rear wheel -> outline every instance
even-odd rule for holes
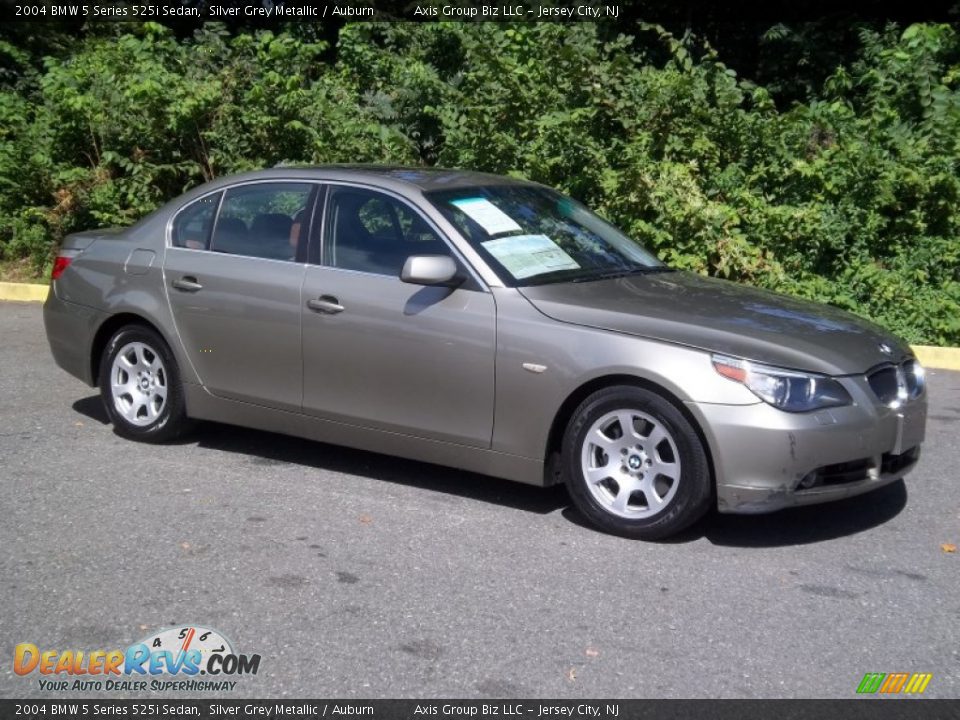
[[[617,386],[600,390],[584,400],[575,412],[565,433],[562,460],[564,478],[575,507],[593,524],[606,531],[630,537],[653,540],[667,537],[689,526],[706,513],[711,499],[711,478],[705,450],[693,426],[670,402],[655,393],[633,386]]]
[[[155,331],[145,326],[131,325],[120,329],[109,341],[101,358],[99,376],[101,395],[108,415],[118,434],[131,439],[152,442],[162,442],[175,438],[188,428],[183,392],[177,365],[166,343]]]

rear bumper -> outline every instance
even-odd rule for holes
[[[873,403],[866,388],[851,380],[849,389],[854,397],[855,405],[810,413],[784,413],[764,403],[742,406],[689,403],[688,407],[700,422],[710,446],[716,480],[718,511],[726,513],[766,513],[789,507],[824,503],[866,493],[900,479],[916,466],[925,432],[926,397],[921,397],[896,410]]]
[[[91,364],[91,349],[96,330],[102,320],[102,313],[86,306],[64,301],[57,297],[54,281],[43,307],[43,316],[47,339],[56,364],[61,368],[91,386],[96,385]]]

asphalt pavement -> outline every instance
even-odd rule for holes
[[[455,698],[852,697],[865,672],[932,672],[926,697],[960,697],[960,555],[944,544],[960,544],[960,372],[929,371],[931,410],[921,463],[905,481],[849,501],[762,516],[709,516],[674,542],[644,543],[605,535],[584,526],[561,488],[540,489],[420,463],[222,425],[204,424],[177,445],[153,446],[122,440],[107,423],[97,392],[56,368],[46,345],[39,304],[0,303],[0,697],[57,696],[40,689],[37,672],[23,678],[13,672],[14,645],[30,641],[42,649],[119,649],[164,628],[190,624],[219,629],[241,653],[262,655],[259,674],[240,678],[230,697]]]

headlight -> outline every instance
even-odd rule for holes
[[[852,404],[852,399],[839,382],[827,376],[778,368],[720,355],[712,355],[712,361],[715,369],[720,375],[744,385],[765,402],[779,409],[789,412],[802,412]]]
[[[905,383],[908,396],[912,399],[920,396],[923,392],[925,385],[925,370],[917,360],[913,359],[904,363],[903,367]]]

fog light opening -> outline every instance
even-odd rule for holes
[[[803,477],[798,484],[798,489],[809,489],[815,487],[820,481],[820,479],[818,471],[814,470]]]

